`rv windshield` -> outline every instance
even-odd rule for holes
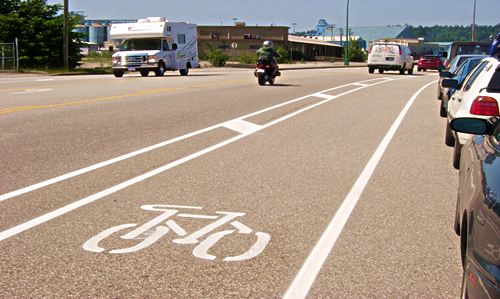
[[[148,50],[161,50],[161,39],[131,39],[129,40],[125,40],[122,45],[121,48],[122,51],[127,51]]]

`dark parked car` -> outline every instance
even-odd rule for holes
[[[500,298],[500,202],[498,196],[500,192],[500,120],[496,116],[489,120],[474,118],[456,118],[450,124],[453,130],[464,133],[476,134],[463,148],[461,156],[459,175],[459,186],[456,209],[455,223],[454,227],[456,232],[460,237],[460,244],[463,267],[462,298]]]
[[[444,71],[440,72],[440,78],[438,84],[438,93],[442,95],[439,97],[441,101],[440,116],[445,118],[447,115],[447,110],[448,102],[450,98],[457,89],[446,88],[441,86],[442,79],[453,79],[457,80],[459,85],[461,84],[467,75],[484,57],[476,57],[465,60],[454,72]]]
[[[419,71],[425,71],[428,69],[433,70],[437,70],[439,65],[443,65],[443,57],[435,55],[424,55],[419,59],[417,69]]]

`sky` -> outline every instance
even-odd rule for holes
[[[178,0],[174,1],[164,0],[68,0],[70,11],[84,11],[88,19],[137,19],[151,17],[162,17],[173,22],[188,22],[200,25],[234,25],[234,22],[244,22],[250,26],[258,25],[263,26],[287,26],[296,31],[304,31],[314,29],[320,19],[325,19],[327,23],[336,27],[346,27],[347,5],[349,1],[348,27],[400,25],[426,26],[443,25],[472,25],[474,15],[474,2],[476,2],[475,25],[495,25],[500,23],[500,1],[496,0],[330,0],[278,0],[262,1],[222,0]],[[47,0],[48,4],[63,4],[64,0]]]

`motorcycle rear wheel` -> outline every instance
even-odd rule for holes
[[[258,84],[262,86],[266,84],[266,81],[264,76],[258,76]]]

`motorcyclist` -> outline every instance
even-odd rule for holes
[[[281,55],[276,52],[272,47],[273,47],[273,43],[270,41],[266,41],[263,43],[263,47],[262,47],[256,51],[258,57],[266,57],[271,61],[271,65],[273,69],[273,74],[277,75],[275,76],[280,76],[281,74],[279,70],[279,67],[277,63],[275,58],[277,57],[281,57]]]

